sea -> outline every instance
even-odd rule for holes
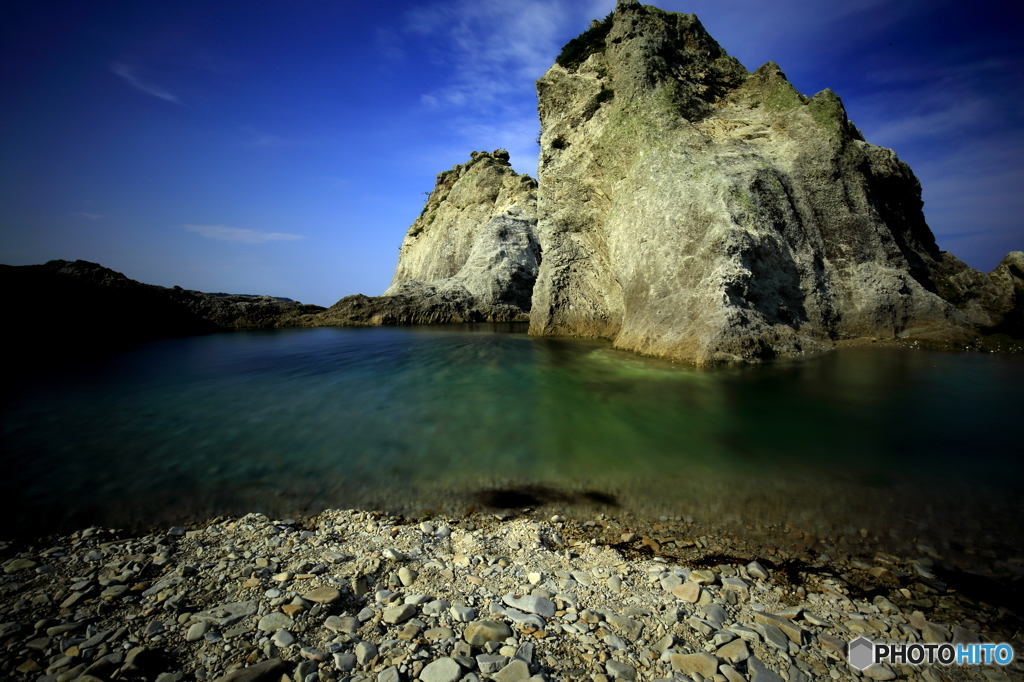
[[[20,374],[3,389],[0,464],[0,536],[36,536],[93,525],[142,529],[256,511],[281,518],[336,508],[380,509],[413,516],[548,509],[577,514],[637,514],[688,522],[731,533],[798,529],[824,537],[844,535],[968,548],[983,541],[1009,557],[1020,553],[1024,456],[1024,356],[861,347],[738,368],[703,370],[615,350],[604,340],[530,337],[522,324],[471,324],[415,327],[333,328],[244,331],[148,342],[115,355]]]

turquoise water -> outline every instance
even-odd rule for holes
[[[101,523],[127,526],[177,522],[186,517],[259,510],[278,515],[353,505],[419,513],[425,510],[459,511],[480,504],[479,491],[528,483],[547,489],[540,501],[601,503],[750,524],[751,518],[841,524],[933,524],[1000,513],[1019,523],[1012,502],[1022,471],[1024,361],[1019,357],[865,348],[742,369],[699,371],[612,350],[605,342],[530,338],[516,325],[464,325],[420,328],[308,329],[231,333],[154,342],[111,358],[57,370],[9,388],[4,400],[1,507],[26,532]]]

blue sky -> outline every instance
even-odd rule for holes
[[[33,2],[5,12],[0,44],[0,263],[23,265],[58,258],[93,260],[143,282],[201,290],[278,295],[327,306],[348,293],[379,294],[389,284],[402,236],[419,212],[436,174],[468,159],[469,151],[507,148],[515,169],[535,176],[538,126],[534,82],[552,62],[563,44],[614,8],[614,0],[521,0],[225,2]],[[768,60],[777,62],[800,91],[809,95],[829,86],[843,98],[849,114],[870,142],[892,148],[911,165],[924,186],[925,213],[940,245],[976,268],[990,270],[1008,251],[1024,249],[1024,11],[1010,3],[930,0],[664,0],[662,9],[695,13],[723,47],[751,70]]]

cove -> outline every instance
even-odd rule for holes
[[[861,347],[738,369],[697,370],[614,350],[604,341],[529,337],[523,324],[481,324],[422,327],[330,328],[237,332],[151,342],[115,356],[47,372],[9,387],[4,396],[1,504],[14,533],[35,535],[94,524],[143,527],[255,510],[277,516],[353,507],[386,509],[411,515],[516,506],[618,507],[650,515],[679,514],[740,532],[767,523],[816,528],[819,533],[869,533],[906,539],[924,534],[955,538],[979,532],[1000,533],[1018,546],[1020,459],[1023,364],[1021,357]]]

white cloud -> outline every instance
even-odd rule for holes
[[[956,131],[962,131],[978,125],[980,121],[984,121],[990,108],[990,102],[972,99],[960,99],[939,104],[936,108],[930,111],[909,111],[907,115],[898,118],[880,117],[877,122],[865,131],[868,140],[877,145],[893,148],[899,148],[910,140],[934,136],[944,136]]]
[[[511,165],[518,173],[525,173],[537,178],[538,148],[535,140],[538,133],[538,122],[536,116],[531,115],[517,119],[509,118],[497,123],[479,119],[457,122],[466,140],[471,148],[489,151],[500,148],[509,152]]]
[[[303,236],[285,233],[271,233],[242,228],[233,228],[221,225],[186,225],[181,226],[186,230],[207,238],[223,241],[245,243],[263,243],[271,241],[286,241],[304,239]]]
[[[80,212],[79,216],[80,215],[91,220],[96,220],[105,217],[104,215],[88,213],[89,212]]]
[[[240,126],[240,130],[246,134],[248,138],[246,145],[250,147],[263,148],[278,148],[292,145],[290,141],[283,137],[259,131],[251,126]]]
[[[513,166],[519,171],[535,175],[538,149],[535,142],[539,128],[534,84],[554,62],[564,42],[586,29],[590,19],[604,17],[614,6],[615,0],[552,2],[548,0],[455,0],[428,4],[405,14],[402,30],[418,44],[431,46],[417,58],[430,60],[437,66],[432,70],[443,75],[440,81],[435,81],[419,95],[419,115],[443,127],[447,134],[444,146],[432,148],[431,159],[464,162],[470,150],[490,150],[502,147],[510,152]]]
[[[157,85],[144,81],[137,76],[136,69],[130,65],[118,62],[110,65],[110,70],[117,75],[125,79],[127,82],[140,91],[155,97],[178,104],[182,104],[177,97],[165,89]]]
[[[406,17],[406,31],[432,38],[435,44],[444,45],[444,51],[432,55],[450,69],[451,76],[447,84],[425,95],[422,101],[429,106],[444,105],[454,108],[484,109],[495,106],[501,107],[503,96],[533,91],[532,84],[551,64],[560,46],[559,39],[569,14],[559,4],[534,0],[511,4],[502,0],[461,0],[451,3],[436,3],[410,12]]]

